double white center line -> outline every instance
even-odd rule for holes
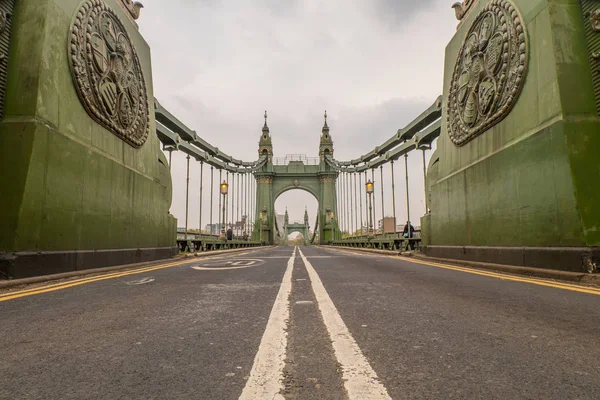
[[[387,391],[366,359],[343,321],[314,268],[299,249],[295,248],[292,256],[289,260],[279,292],[272,310],[248,381],[240,397],[244,400],[265,399],[281,399],[285,398],[280,394],[283,388],[283,371],[285,364],[287,341],[287,331],[289,320],[289,301],[292,284],[292,272],[297,249],[307,270],[316,299],[324,322],[333,345],[335,355],[342,368],[342,376],[349,400],[370,400],[391,399]]]
[[[280,393],[283,388],[283,371],[285,364],[287,341],[287,327],[289,320],[289,302],[292,286],[292,274],[296,253],[295,247],[293,253],[288,262],[282,283],[274,304],[264,333],[247,383],[239,399],[244,400],[279,400],[284,398]]]

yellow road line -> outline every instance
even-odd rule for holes
[[[46,289],[58,287],[65,285],[66,283],[70,283],[85,282],[94,277],[88,277],[84,278],[70,280],[67,282],[62,282],[54,284],[46,285],[42,288]],[[10,296],[16,293],[25,293],[30,292],[37,291],[41,289],[41,287],[37,287],[30,289],[26,289],[16,292],[0,294],[0,299],[4,297]],[[108,273],[101,276],[111,277],[114,276],[116,277],[119,276],[124,272],[117,272],[113,273]],[[139,273],[145,272],[146,268],[147,269],[151,267],[145,267],[129,271],[127,272],[131,272],[135,271]],[[89,274],[94,274],[94,270],[88,270]],[[164,264],[159,264],[162,266],[167,266]]]
[[[112,279],[120,277],[148,272],[187,264],[191,263],[230,257],[236,257],[252,253],[258,250],[239,253],[227,254],[220,254],[210,257],[204,257],[200,259],[189,259],[174,263],[163,264],[147,267],[140,268],[123,272],[118,272],[67,281],[35,288],[22,290],[3,294],[0,294],[0,302],[6,301],[27,296],[45,293],[59,290],[94,282],[104,280]],[[89,270],[90,275],[94,273],[93,270]]]
[[[505,280],[526,283],[555,288],[583,293],[589,294],[600,295],[600,289],[589,287],[535,278],[521,277],[495,272],[478,270],[473,268],[455,266],[441,263],[437,263],[420,260],[410,259],[402,257],[389,255],[371,253],[371,255],[376,255],[388,258],[400,260],[412,263],[420,264],[434,267],[462,272]],[[354,255],[365,255],[346,250],[335,250]]]
[[[104,280],[112,279],[125,276],[138,274],[183,265],[192,261],[188,260],[183,262],[168,264],[163,264],[158,266],[143,268],[125,272],[103,275],[56,284],[42,287],[9,293],[0,296],[0,302],[28,296],[50,292],[60,290],[93,282]]]

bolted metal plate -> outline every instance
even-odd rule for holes
[[[600,1],[596,0],[580,0],[586,37],[587,41],[594,92],[598,114],[600,115]]]
[[[8,76],[8,59],[10,47],[11,28],[13,11],[14,10],[15,0],[0,0],[0,119],[4,114],[5,95]]]

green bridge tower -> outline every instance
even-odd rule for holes
[[[256,199],[256,222],[253,236],[253,240],[261,240],[268,243],[274,243],[276,233],[275,224],[275,202],[279,196],[290,190],[297,189],[307,191],[317,199],[318,205],[317,221],[314,228],[318,235],[320,244],[326,244],[331,240],[340,236],[337,218],[337,204],[336,181],[339,173],[326,162],[326,157],[334,155],[333,143],[327,123],[327,116],[325,112],[325,120],[320,139],[318,160],[314,162],[304,157],[293,157],[282,163],[274,163],[272,138],[267,122],[267,115],[265,111],[265,122],[263,127],[258,150],[259,157],[265,157],[266,161],[259,171],[254,173],[257,184]]]

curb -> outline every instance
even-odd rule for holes
[[[19,279],[0,281],[0,290],[20,286],[41,283],[86,275],[93,275],[108,272],[154,266],[160,264],[193,258],[199,258],[223,254],[233,253],[264,248],[269,248],[274,246],[264,246],[262,247],[254,247],[234,249],[197,253],[191,253],[177,256],[167,259],[145,262],[90,269],[81,270],[63,273],[55,274]]]
[[[320,245],[316,246],[319,247],[333,249],[343,249],[352,250],[369,253],[386,255],[389,256],[398,256],[401,254],[399,251],[385,250],[374,249],[362,248],[348,247],[340,246]]]
[[[402,257],[408,260],[412,258],[424,261],[450,264],[460,266],[464,266],[473,268],[497,271],[534,277],[567,281],[600,285],[600,274],[592,274],[555,270],[528,267],[489,263],[429,257],[411,252],[400,253],[396,251],[383,250],[333,246],[320,246],[334,249],[342,249],[353,250],[371,253]]]

